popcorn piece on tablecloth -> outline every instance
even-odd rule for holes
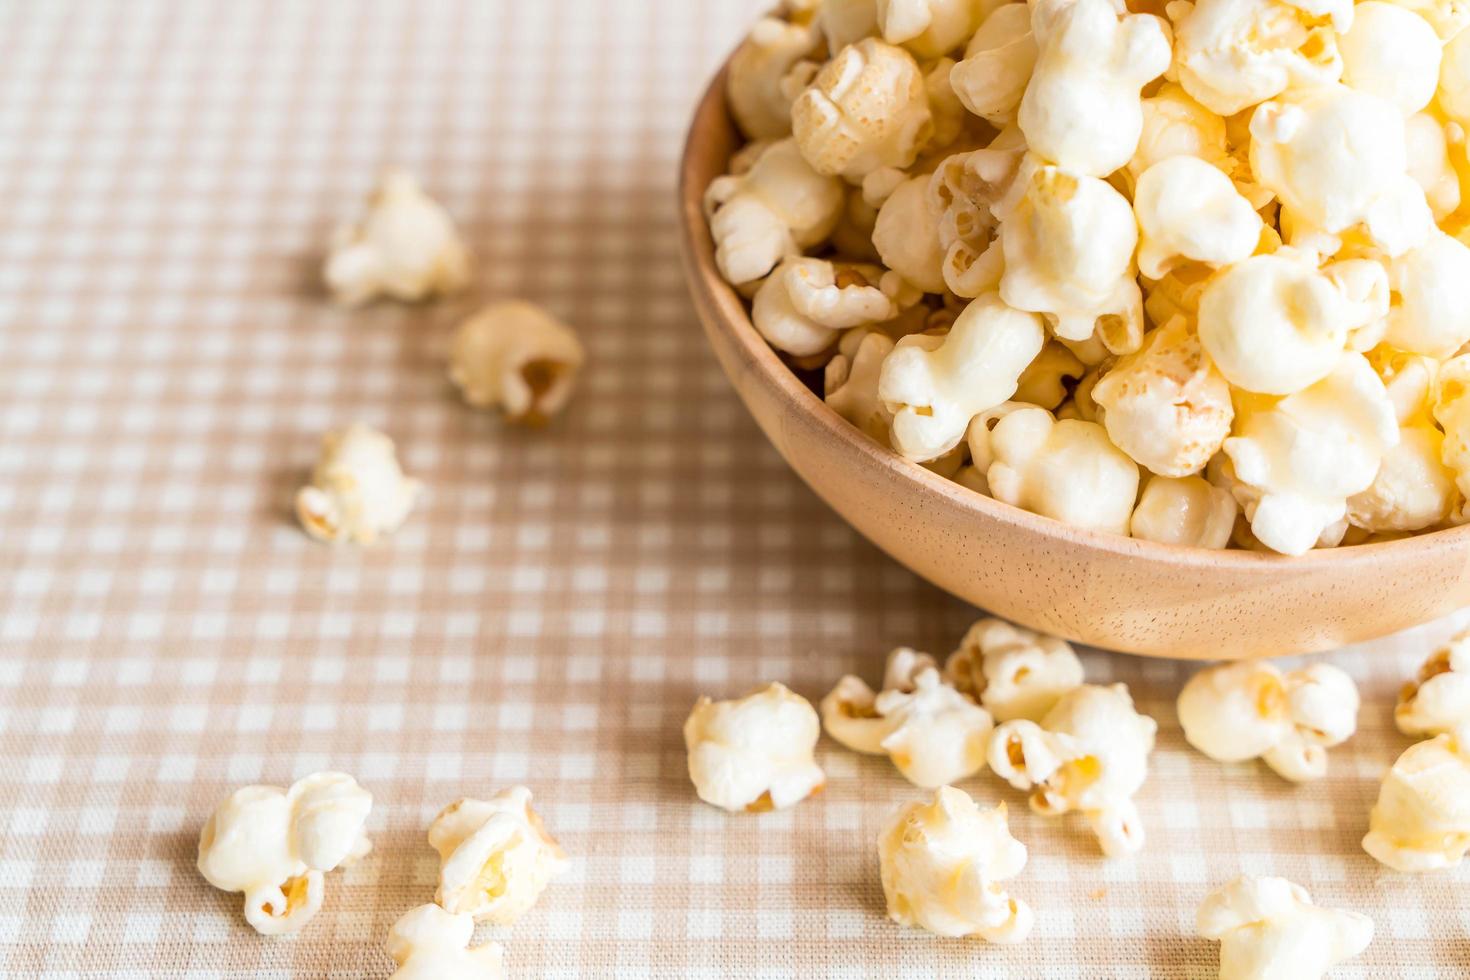
[[[425,194],[413,177],[398,170],[386,174],[369,202],[368,214],[359,226],[343,226],[336,232],[323,274],[336,302],[353,307],[381,296],[410,302],[461,291],[469,281],[469,257],[446,210]]]
[[[773,683],[738,700],[714,702],[705,696],[697,702],[683,728],[690,777],[701,800],[730,811],[759,812],[791,806],[823,789],[826,778],[812,757],[820,732],[820,721],[809,703],[780,684]]]
[[[465,798],[447,806],[436,817],[428,830],[428,840],[441,859],[436,901],[449,912],[500,925],[513,923],[533,906],[552,878],[567,868],[567,858],[531,806],[531,791],[518,785],[485,801]]]
[[[366,856],[372,847],[363,830],[373,797],[348,775],[335,772],[319,772],[300,779],[287,790],[262,785],[248,786],[235,791],[217,807],[200,833],[197,867],[208,883],[226,892],[244,892],[244,917],[261,934],[276,935],[298,931],[319,911],[324,898],[324,874]]]
[[[946,662],[945,671],[956,689],[980,702],[998,722],[1020,719],[1041,720],[1063,695],[1084,683],[1083,667],[1072,647],[1065,640],[992,618],[984,618],[974,623]]]
[[[1405,735],[1422,738],[1453,733],[1457,728],[1470,722],[1470,631],[1465,631],[1452,638],[1425,661],[1414,680],[1405,684],[1400,694],[1394,715],[1397,727]]]
[[[1187,741],[1206,756],[1221,762],[1240,762],[1260,757],[1281,776],[1295,782],[1319,779],[1327,773],[1327,749],[1345,741],[1356,731],[1359,696],[1351,676],[1324,662],[1284,673],[1269,662],[1246,661],[1209,668],[1194,675],[1181,690],[1176,708]]]
[[[323,437],[320,457],[312,472],[310,483],[298,491],[295,501],[297,515],[304,529],[313,537],[330,542],[352,541],[365,544],[397,529],[404,522],[423,486],[420,482],[406,476],[396,458],[394,443],[389,437],[365,425],[359,424],[333,431]]]
[[[460,324],[451,346],[449,372],[467,403],[475,407],[500,409],[509,419],[535,425],[544,424],[561,411],[571,398],[585,359],[585,349],[574,331],[539,307],[524,301],[503,301],[489,306]]]
[[[403,914],[390,929],[386,945],[389,955],[399,966],[388,980],[503,980],[503,948],[497,943],[492,942],[471,948],[475,922],[470,915],[449,913],[436,904],[425,904]]]
[[[891,817],[879,841],[880,872],[891,920],[949,937],[977,936],[994,943],[1018,943],[1027,937],[1035,916],[1027,904],[1008,895],[999,884],[1021,873],[1028,851],[1009,831],[1005,803],[983,812],[966,793],[951,786],[939,787],[932,803],[914,802],[903,806]]]
[[[1378,861],[1398,871],[1414,873],[1458,867],[1470,845],[1470,754],[1464,749],[1470,729],[1463,721],[1453,734],[1443,734],[1415,744],[1403,752],[1384,776],[1376,804],[1370,814],[1369,831],[1362,842],[1365,850]]]
[[[1316,906],[1304,888],[1280,877],[1254,878],[1242,877],[1210,893],[1197,911],[1197,930],[1203,938],[1221,942],[1219,980],[1320,980],[1331,968],[1360,954],[1372,941],[1375,926],[1370,917],[1354,912]]]

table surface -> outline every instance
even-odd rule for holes
[[[992,775],[963,784],[983,802],[1005,799],[1032,858],[1013,889],[1038,910],[1030,942],[1009,949],[902,930],[885,920],[875,852],[876,833],[895,804],[919,797],[885,762],[821,744],[828,791],[788,812],[733,817],[697,802],[686,779],[680,724],[698,694],[731,695],[776,678],[815,700],[845,671],[876,675],[886,649],[902,643],[946,654],[976,613],[902,570],[860,539],[789,473],[743,412],[702,341],[682,284],[676,245],[673,169],[693,99],[762,0],[539,0],[535,2],[46,2],[0,8],[0,540],[0,973],[7,977],[384,977],[382,940],[397,914],[431,899],[437,864],[423,831],[442,804],[525,781],[574,862],[519,924],[480,933],[505,941],[511,977],[1209,977],[1216,950],[1191,934],[1195,907],[1209,888],[1240,873],[1287,875],[1320,901],[1373,914],[1376,942],[1335,977],[1462,978],[1470,969],[1464,872],[1415,879],[1387,872],[1358,848],[1382,770],[1407,743],[1390,724],[1394,692],[1452,622],[1333,655],[1363,686],[1362,726],[1321,783],[1294,788],[1256,765],[1219,767],[1183,744],[1172,705],[1188,665],[1088,652],[1090,678],[1126,681],[1161,731],[1140,801],[1150,841],[1137,858],[1105,862],[1077,822],[1042,820]],[[238,897],[211,890],[192,867],[199,828],[214,804],[238,784],[288,781],[326,766],[354,773],[374,794],[371,858],[329,878],[325,910],[293,939],[260,938],[242,923]],[[317,269],[332,225],[355,212],[380,169],[396,163],[416,172],[456,217],[476,254],[475,294],[444,304],[339,312],[321,297]],[[448,331],[478,302],[513,294],[541,301],[582,331],[592,364],[569,415],[547,431],[519,432],[458,402],[442,366]],[[389,430],[428,495],[398,534],[370,549],[323,547],[297,530],[287,507],[325,429],[360,418]]]

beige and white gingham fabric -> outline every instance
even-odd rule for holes
[[[1336,656],[1365,688],[1362,728],[1320,784],[1293,788],[1257,766],[1222,768],[1185,749],[1171,707],[1187,666],[1097,654],[1086,659],[1093,679],[1127,681],[1160,726],[1160,747],[1140,801],[1150,840],[1141,856],[1106,863],[1077,823],[1042,821],[989,775],[964,786],[984,802],[1005,798],[1032,859],[1013,889],[1039,911],[1030,942],[1008,949],[902,931],[884,919],[874,840],[890,808],[919,794],[881,761],[822,745],[827,793],[788,812],[732,817],[696,801],[686,780],[680,725],[697,694],[729,695],[777,678],[814,699],[847,670],[875,676],[887,648],[902,643],[946,654],[975,614],[889,562],[826,510],[761,440],[707,352],[684,294],[676,249],[673,166],[694,97],[762,0],[324,0],[16,1],[0,4],[0,968],[5,977],[386,977],[382,938],[399,913],[432,897],[436,860],[422,836],[429,817],[454,798],[529,782],[574,863],[523,921],[501,930],[510,977],[1213,977],[1214,948],[1191,936],[1194,908],[1210,887],[1241,872],[1288,875],[1321,901],[1372,913],[1378,939],[1337,977],[1448,978],[1470,976],[1466,871],[1416,879],[1386,872],[1358,849],[1381,771],[1406,744],[1390,723],[1392,693],[1451,623]],[[325,911],[294,939],[264,939],[244,927],[239,898],[209,889],[192,867],[199,826],[219,798],[246,781],[284,782],[324,766],[353,772],[374,794],[372,857],[329,881]],[[352,214],[382,167],[413,170],[456,216],[476,254],[477,296],[442,305],[337,312],[320,296],[317,268],[332,225]],[[514,294],[542,301],[581,330],[593,361],[569,416],[545,432],[515,431],[458,403],[441,365],[448,330],[477,300]],[[323,547],[293,527],[287,506],[324,429],[359,418],[387,429],[429,493],[400,533],[370,549]]]

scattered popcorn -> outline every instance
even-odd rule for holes
[[[1425,738],[1437,735],[1452,735],[1458,727],[1470,722],[1470,630],[1456,636],[1426,660],[1414,680],[1403,686],[1394,715],[1396,725],[1403,734],[1413,737]]]
[[[1231,491],[1213,485],[1199,475],[1177,478],[1154,476],[1149,478],[1130,520],[1130,534],[1136,538],[1167,544],[1223,550],[1229,544],[1239,510]]]
[[[779,139],[791,133],[791,97],[783,92],[783,80],[801,63],[817,53],[821,41],[819,32],[810,25],[790,22],[776,17],[764,17],[754,25],[746,39],[731,58],[727,69],[726,90],[731,112],[744,135],[750,140]]]
[[[1355,912],[1317,907],[1304,888],[1280,877],[1253,878],[1241,877],[1209,894],[1197,912],[1197,930],[1203,938],[1221,942],[1219,980],[1320,980],[1331,968],[1360,954],[1372,941],[1375,925],[1369,917]]]
[[[391,533],[403,523],[422,488],[420,482],[406,476],[398,463],[391,438],[365,425],[358,424],[328,433],[322,440],[320,457],[312,472],[310,483],[299,490],[294,501],[301,526],[314,538],[331,542],[352,541],[365,544],[374,542],[381,534]]]
[[[1157,723],[1136,711],[1125,684],[1108,686],[1082,685],[1063,695],[1039,724],[1028,720],[1007,721],[994,730],[987,753],[991,769],[1019,790],[1033,790],[1029,803],[1036,813],[1052,816],[1078,810],[1088,822],[1106,855],[1115,856],[1138,851],[1144,844],[1144,830],[1132,798],[1147,777],[1147,759],[1153,748]]]
[[[812,83],[796,100],[791,109],[794,138],[807,162],[821,175],[840,175],[855,182],[882,166],[905,168],[913,164],[933,125],[923,72],[908,51],[874,38],[866,38],[840,50],[819,72]]]
[[[400,966],[388,980],[503,980],[503,948],[497,943],[492,942],[476,947],[470,947],[475,926],[472,916],[449,913],[436,904],[427,904],[408,911],[398,919],[390,930],[386,946],[389,955]]]
[[[901,807],[889,821],[879,841],[880,872],[890,918],[903,925],[922,928],[947,937],[978,936],[992,943],[1024,942],[1035,918],[1028,904],[1010,897],[999,884],[1021,873],[1027,858],[1027,850],[1009,831],[1005,803],[983,812],[967,793],[951,786],[938,787],[932,803],[914,802]]]
[[[846,203],[841,181],[818,173],[806,162],[794,141],[787,139],[770,144],[744,173],[727,175],[712,182],[706,192],[704,203],[716,249],[716,263],[722,276],[733,285],[744,285],[763,278],[784,258],[822,243],[836,226]]]
[[[881,693],[876,693],[858,677],[845,675],[821,703],[822,721],[829,735],[850,749],[869,754],[886,754],[906,779],[928,789],[955,782],[979,772],[985,766],[986,745],[994,723],[989,713],[945,680],[932,657],[899,647],[889,655]]]
[[[1327,770],[1327,748],[1343,743],[1356,731],[1359,696],[1351,677],[1336,667],[1320,663],[1284,673],[1267,661],[1244,661],[1210,668],[1197,673],[1183,688],[1177,701],[1178,717],[1187,742],[1209,757],[1222,762],[1240,762],[1260,757],[1282,777],[1297,782],[1322,778]]]
[[[1370,828],[1362,843],[1365,850],[1378,861],[1397,871],[1415,873],[1458,867],[1470,845],[1470,754],[1465,751],[1464,740],[1470,733],[1461,718],[1457,731],[1415,744],[1402,753],[1384,777],[1378,799],[1370,814]]]
[[[546,831],[538,814],[531,807],[531,791],[518,785],[486,801],[464,798],[444,808],[429,827],[428,840],[441,859],[436,901],[449,912],[500,925],[512,924],[533,906],[552,878],[567,868],[567,858],[558,844]]]
[[[929,351],[914,337],[903,338],[882,365],[878,394],[893,414],[891,435],[894,449],[911,460],[926,461],[943,455],[961,442],[974,416],[1007,400],[1014,393],[1021,373],[1040,352],[1046,336],[1040,317],[1011,308],[993,292],[970,302],[938,347]]]
[[[958,648],[946,661],[945,672],[956,689],[979,702],[999,722],[1021,719],[1040,721],[1063,695],[1085,683],[1082,664],[1070,645],[1062,639],[1033,631],[993,618],[985,618],[974,623],[966,633]]]
[[[574,331],[534,304],[522,301],[505,301],[492,304],[460,324],[451,345],[449,373],[468,404],[480,408],[497,407],[510,419],[533,425],[545,424],[565,407],[573,392],[585,357],[584,348]]]
[[[970,40],[963,58],[951,72],[951,84],[966,109],[998,126],[1013,124],[1039,54],[1031,28],[1031,11],[1028,4],[1011,2],[999,6],[986,18]]]
[[[1158,280],[1186,259],[1219,268],[1252,256],[1263,231],[1262,220],[1224,172],[1198,157],[1175,155],[1157,163],[1138,177],[1133,203],[1141,231],[1137,261],[1141,275]]]
[[[1350,87],[1382,98],[1397,106],[1407,117],[1424,109],[1434,96],[1439,82],[1442,42],[1428,22],[1423,17],[1401,6],[1380,0],[1366,0],[1354,7],[1352,27],[1337,39],[1343,65],[1342,82]]]
[[[820,721],[809,703],[777,682],[737,700],[714,702],[707,697],[699,698],[683,728],[690,777],[701,800],[726,810],[756,812],[787,808],[822,790],[826,779],[812,757],[820,732]]]
[[[244,892],[244,917],[261,934],[277,935],[298,931],[319,911],[324,897],[324,874],[361,858],[372,849],[363,829],[373,798],[347,774],[321,771],[298,780],[287,790],[259,785],[240,788],[219,805],[200,832],[197,867],[208,883],[226,892]]]
[[[469,257],[446,210],[425,194],[412,176],[397,170],[386,174],[369,202],[368,213],[360,226],[343,226],[336,232],[324,271],[325,281],[337,304],[357,306],[380,296],[411,302],[461,291],[469,281]]]

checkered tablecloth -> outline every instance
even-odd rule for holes
[[[884,919],[874,840],[890,809],[919,795],[884,762],[821,745],[827,793],[788,812],[732,817],[696,801],[686,780],[680,725],[693,701],[778,678],[815,700],[845,671],[875,674],[893,644],[947,653],[976,613],[927,586],[862,542],[787,471],[739,406],[702,341],[680,278],[673,194],[674,161],[695,95],[763,0],[406,0],[386,2],[11,0],[0,5],[0,968],[5,977],[385,977],[384,933],[401,911],[431,899],[437,863],[423,830],[442,804],[526,781],[574,862],[521,923],[481,933],[505,941],[510,977],[1213,977],[1214,948],[1191,935],[1195,905],[1210,887],[1241,872],[1285,874],[1326,902],[1372,913],[1378,939],[1341,977],[1452,978],[1470,973],[1465,872],[1415,879],[1386,872],[1358,849],[1381,771],[1406,744],[1390,725],[1392,693],[1451,623],[1336,655],[1365,691],[1361,728],[1320,784],[1293,788],[1257,766],[1219,767],[1185,748],[1172,709],[1186,665],[1089,653],[1091,678],[1126,681],[1160,725],[1159,749],[1140,799],[1150,843],[1138,858],[1105,862],[1077,823],[1044,821],[989,775],[965,784],[983,803],[1005,798],[1032,859],[1013,889],[1039,912],[1029,943],[1006,949],[901,930]],[[353,772],[374,794],[372,857],[329,880],[325,911],[293,939],[260,938],[243,925],[239,898],[209,889],[192,867],[200,824],[229,789],[254,780],[280,784],[324,766]],[[323,302],[317,272],[331,226],[355,211],[381,168],[408,167],[454,213],[476,254],[476,295],[440,305],[341,312]],[[442,368],[448,330],[477,302],[513,293],[543,302],[582,331],[593,362],[568,417],[542,433],[510,429],[459,404]],[[325,429],[360,418],[388,430],[429,492],[401,532],[370,549],[322,547],[295,528],[287,507]]]

